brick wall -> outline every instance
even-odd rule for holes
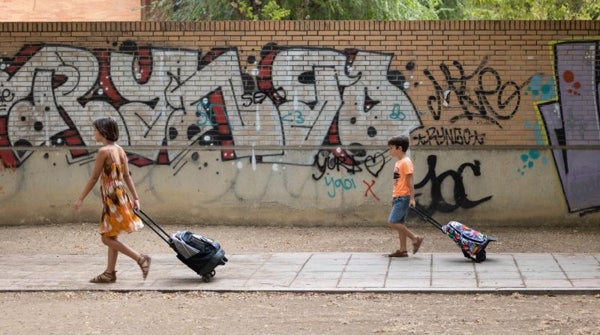
[[[541,182],[556,185],[552,192],[567,206],[559,212],[572,213],[600,207],[600,196],[592,187],[581,193],[581,186],[600,184],[598,74],[600,27],[599,21],[302,21],[264,22],[233,21],[229,22],[88,22],[0,23],[0,41],[3,93],[0,115],[0,166],[22,172],[38,151],[59,152],[67,157],[67,171],[91,165],[95,145],[90,124],[98,116],[111,115],[119,120],[131,161],[143,174],[168,166],[167,178],[174,179],[188,160],[199,164],[217,147],[216,161],[235,166],[252,166],[253,173],[269,165],[268,172],[284,168],[302,170],[302,177],[293,183],[315,183],[316,193],[299,197],[307,207],[319,202],[318,188],[335,182],[358,194],[347,198],[353,206],[379,204],[381,197],[368,192],[387,193],[387,177],[380,173],[389,162],[384,145],[390,136],[403,133],[411,136],[416,159],[425,167],[431,155],[457,172],[459,163],[477,161],[478,149],[501,153],[484,164],[495,166],[506,164],[506,154],[516,160],[507,167],[519,177],[531,178],[542,159],[557,175],[527,181],[533,185]],[[443,199],[424,194],[421,199],[428,208],[450,213],[465,206],[443,207]],[[263,191],[274,195],[274,201],[253,195],[254,203],[277,202],[280,183],[263,176],[266,183],[276,183]],[[231,206],[239,206],[244,200],[230,184]],[[341,169],[345,174],[326,183],[328,175]],[[503,198],[497,195],[494,200],[476,206],[482,210]],[[348,178],[364,174],[363,184]],[[425,172],[417,172],[416,179],[426,181]],[[338,199],[328,188],[325,198]],[[220,180],[228,173],[214,172]],[[509,207],[510,187],[504,205]],[[381,189],[368,185],[373,179]],[[332,203],[327,209],[340,207]]]
[[[541,100],[535,94],[552,87],[530,87],[532,77],[554,87],[557,74],[553,67],[555,56],[551,46],[559,42],[595,41],[593,37],[599,33],[600,25],[597,21],[420,21],[385,22],[365,21],[310,21],[258,22],[234,21],[184,23],[171,22],[41,23],[3,23],[0,37],[2,41],[0,52],[5,59],[11,59],[23,46],[55,44],[92,51],[99,49],[114,53],[127,41],[133,41],[137,47],[194,50],[203,56],[213,48],[235,48],[240,61],[240,71],[247,73],[258,65],[263,48],[274,42],[280,47],[308,50],[315,48],[332,49],[340,54],[350,48],[369,53],[388,53],[389,57],[381,67],[401,76],[408,88],[403,88],[425,125],[451,125],[455,128],[469,128],[486,134],[483,145],[536,145],[534,133],[523,125],[538,122],[534,102]],[[439,93],[449,89],[448,106],[439,106]],[[449,72],[445,75],[441,69],[445,65]],[[254,57],[255,63],[248,63],[249,57]]]

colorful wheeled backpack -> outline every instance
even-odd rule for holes
[[[416,207],[412,210],[422,218],[429,222],[448,236],[459,246],[464,256],[478,263],[486,260],[486,252],[485,250],[489,242],[496,241],[495,237],[480,232],[476,230],[472,229],[461,223],[456,221],[451,221],[444,225],[442,225],[422,209]]]

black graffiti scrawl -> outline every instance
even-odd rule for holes
[[[556,146],[569,146],[571,149],[559,148],[553,150],[554,161],[559,174],[564,195],[570,211],[580,211],[600,209],[600,151],[585,149],[585,146],[600,146],[600,61],[598,41],[571,41],[556,43],[553,47],[555,62],[555,80],[557,84],[557,96],[555,100],[539,104],[539,109],[545,125],[548,138],[551,145]]]

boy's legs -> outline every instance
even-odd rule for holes
[[[408,229],[404,223],[390,223],[389,226],[394,230],[398,232],[399,237],[400,251],[407,251],[407,238],[410,238],[413,243],[417,240],[418,236]]]
[[[399,251],[407,251],[406,240],[407,237],[411,239],[413,247],[413,253],[416,253],[419,249],[422,243],[424,238],[417,235],[408,229],[404,223],[390,223],[390,227],[395,230],[398,231],[400,243],[400,247]]]
[[[389,226],[394,230],[398,232],[400,249],[388,256],[393,257],[407,257],[407,251],[406,238],[410,238],[413,246],[413,253],[417,252],[421,245],[423,238],[415,234],[406,227],[405,223],[409,208],[409,196],[399,197],[393,199],[392,208],[388,221],[389,221]]]
[[[406,252],[407,250],[407,236],[405,232],[403,231],[398,231],[400,248],[399,250]]]

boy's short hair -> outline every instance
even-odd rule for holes
[[[398,136],[391,137],[388,141],[388,146],[395,146],[396,148],[401,147],[403,152],[407,151],[409,147],[409,140],[408,136],[402,135]]]

